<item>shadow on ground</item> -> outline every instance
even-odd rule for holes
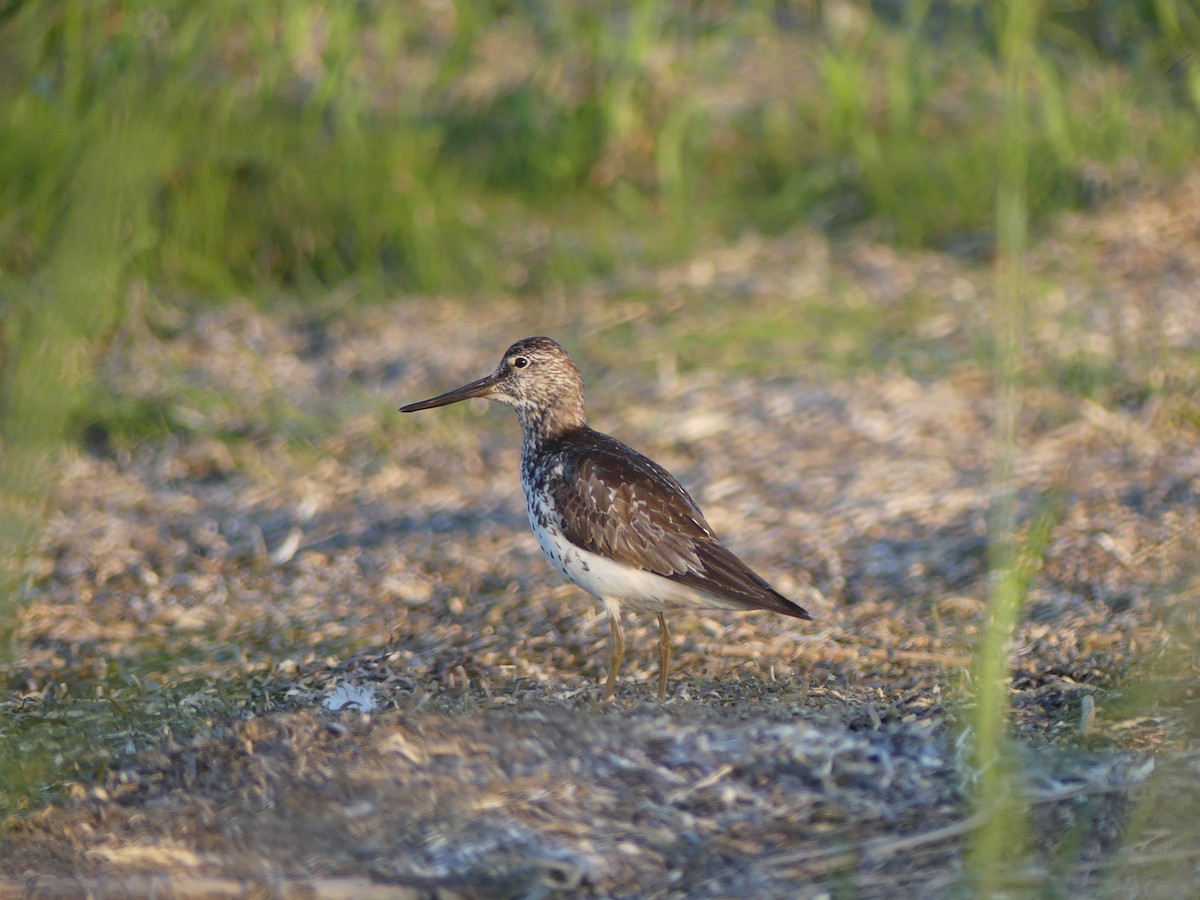
[[[868,243],[827,249],[824,276],[790,270],[815,256],[790,247],[824,240],[808,232],[743,246],[731,257],[748,272],[740,316],[778,322],[833,292],[880,307],[922,295],[912,326],[956,349],[936,377],[885,366],[839,372],[778,333],[762,366],[739,371],[737,341],[702,367],[688,364],[691,338],[710,340],[703,309],[724,310],[723,277],[692,284],[686,264],[592,287],[567,311],[519,305],[411,302],[332,318],[234,308],[200,314],[122,345],[106,373],[117,402],[163,411],[166,436],[104,435],[66,460],[56,513],[37,558],[6,681],[5,728],[12,772],[0,865],[6,884],[184,894],[249,887],[340,896],[426,896],[671,895],[688,896],[947,895],[964,888],[964,849],[983,820],[971,807],[970,653],[985,622],[988,377],[969,350],[985,311],[990,273],[933,253],[907,259]],[[1036,264],[1074,305],[1047,304],[1031,321],[1030,373],[1050,372],[1067,336],[1110,358],[1123,379],[1161,384],[1158,393],[1080,393],[1074,385],[1039,379],[1026,392],[1018,471],[1023,526],[1053,516],[1013,648],[1014,748],[1031,845],[1006,876],[1014,891],[1052,881],[1075,895],[1106,886],[1165,895],[1194,878],[1198,789],[1196,632],[1200,465],[1192,396],[1200,298],[1129,266],[1104,248],[1144,238],[1104,221],[1066,224]],[[510,414],[471,405],[402,421],[394,407],[488,371],[512,338],[545,331],[562,338],[588,375],[595,423],[660,460],[690,488],[726,541],[787,594],[810,596],[814,623],[721,613],[675,616],[677,662],[666,704],[653,703],[655,623],[634,619],[617,702],[595,702],[607,657],[604,619],[580,591],[560,584],[526,531],[517,478],[519,434]],[[1166,314],[1153,358],[1131,354],[1123,324],[1151,299]],[[1161,227],[1156,260],[1200,284],[1200,263],[1184,229]],[[1087,279],[1064,262],[1091,253]]]

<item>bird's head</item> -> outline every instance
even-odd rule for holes
[[[530,337],[514,343],[506,352],[494,372],[452,391],[402,407],[401,412],[413,412],[447,405],[471,398],[486,398],[514,408],[527,435],[533,437],[548,437],[586,424],[582,374],[564,350],[556,341],[546,337]]]

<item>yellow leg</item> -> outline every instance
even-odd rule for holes
[[[613,698],[617,676],[625,655],[625,643],[618,613],[609,610],[609,614],[611,641],[611,659],[610,670],[605,685],[603,699],[607,701]]]
[[[660,640],[659,644],[660,654],[660,669],[659,674],[658,697],[660,701],[665,700],[667,689],[669,668],[672,654],[671,637],[663,613],[658,613],[658,621],[660,628]]]

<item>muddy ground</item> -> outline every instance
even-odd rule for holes
[[[991,277],[988,265],[800,231],[777,239],[747,237],[659,271],[636,271],[556,297],[410,298],[367,310],[334,298],[319,309],[258,311],[246,304],[191,314],[143,296],[108,359],[97,414],[65,461],[53,516],[35,559],[5,683],[4,736],[25,767],[0,844],[0,893],[339,896],[950,896],[971,883],[970,846],[990,814],[973,806],[971,655],[986,620],[991,381],[985,353]],[[1196,625],[1200,579],[1200,377],[1200,181],[1059,224],[1033,253],[1016,479],[1030,591],[1012,648],[1014,794],[1023,809],[1003,884],[1014,893],[1181,897],[1200,883],[1200,757]],[[661,461],[692,491],[720,536],[778,588],[810,608],[811,624],[765,614],[685,613],[671,618],[677,653],[667,702],[655,702],[656,625],[651,616],[628,619],[629,652],[615,703],[598,701],[608,656],[604,615],[544,562],[526,524],[518,480],[519,431],[511,412],[481,403],[401,417],[394,408],[486,373],[513,339],[540,332],[560,338],[584,369],[593,423]]]

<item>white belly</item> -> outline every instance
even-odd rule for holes
[[[540,528],[532,512],[530,516],[531,526],[541,548],[551,562],[564,576],[604,603],[611,614],[623,607],[642,612],[659,612],[675,609],[746,609],[745,605],[699,591],[656,574],[619,563],[571,544],[561,532]]]

